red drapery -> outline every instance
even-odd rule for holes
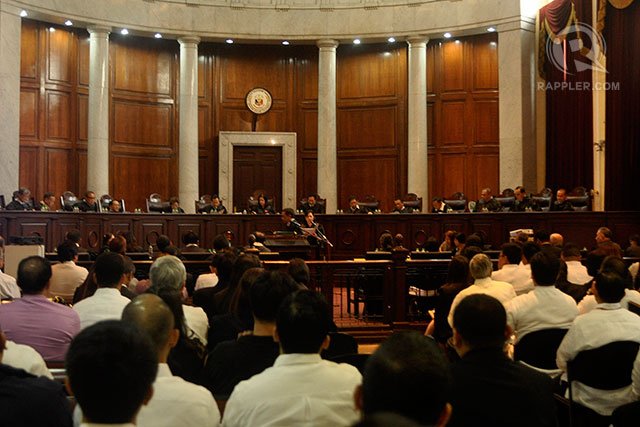
[[[640,177],[640,1],[630,2],[626,1],[628,8],[618,9],[607,2],[605,25],[603,35],[607,44],[607,81],[610,87],[606,95],[606,160],[605,185],[606,189],[605,204],[607,210],[640,210],[640,199],[635,188],[635,183]],[[619,84],[619,90],[614,90],[616,84]]]
[[[540,37],[545,58],[542,75],[546,76],[546,162],[546,185],[554,190],[562,187],[570,190],[578,186],[593,188],[593,121],[591,84],[592,74],[590,69],[584,70],[578,68],[576,64],[582,64],[590,62],[584,55],[591,46],[587,37],[582,37],[576,26],[580,22],[591,23],[591,0],[571,2],[564,0],[557,0],[540,9],[540,28],[545,27],[544,37]],[[564,54],[554,61],[548,55],[547,38],[562,33],[566,27],[573,27],[557,39],[562,45],[555,46]],[[584,39],[584,43],[579,45],[580,39]],[[549,29],[553,34],[549,35]]]

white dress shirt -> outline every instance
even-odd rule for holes
[[[43,358],[36,350],[29,346],[15,343],[15,342],[7,340],[6,343],[6,347],[3,353],[2,363],[18,369],[22,369],[31,374],[37,376],[44,376],[53,380],[53,376],[47,367]]]
[[[131,301],[120,294],[120,290],[116,288],[98,288],[94,295],[79,302],[72,307],[78,313],[81,323],[81,328],[83,329],[100,321],[107,320],[120,320],[125,306]]]
[[[596,300],[594,295],[586,295],[580,302],[578,305],[578,309],[580,314],[584,314],[589,312],[593,310],[598,304]],[[625,289],[625,296],[621,299],[620,304],[623,308],[628,309],[628,302],[631,301],[637,304],[640,304],[640,292],[635,290]]]
[[[640,262],[635,262],[637,263],[633,263],[628,269],[632,277],[632,280],[635,281],[637,275],[640,268]]]
[[[597,305],[595,309],[588,313],[577,317],[562,342],[557,352],[557,366],[566,372],[567,362],[573,360],[581,351],[598,348],[610,343],[620,341],[632,341],[640,343],[640,317],[621,307],[620,303],[603,303]],[[576,381],[573,384],[573,400],[592,409],[602,415],[609,416],[615,408],[638,399],[634,392],[640,394],[640,360],[637,355],[635,362],[632,377],[635,381],[633,385],[616,390],[605,391],[592,388]]]
[[[569,329],[579,313],[574,299],[553,286],[535,286],[531,292],[516,297],[505,304],[507,315],[507,322],[514,330],[516,337],[516,343],[529,333],[545,329]]]
[[[82,284],[88,275],[88,270],[83,267],[77,266],[74,261],[68,261],[52,265],[52,274],[48,292],[50,297],[57,296],[62,297],[66,302],[71,302],[76,288]]]
[[[567,267],[567,278],[568,282],[578,285],[584,285],[591,281],[594,278],[588,274],[587,269],[580,261],[566,261]]]
[[[518,271],[519,267],[517,264],[504,264],[500,270],[494,271],[491,274],[491,278],[496,281],[499,281],[511,283],[515,277]]]
[[[203,274],[199,275],[195,285],[195,290],[203,289],[210,287],[214,287],[218,284],[219,278],[215,273],[209,273],[207,274]]]
[[[153,386],[154,390],[152,398],[147,405],[143,405],[138,413],[136,420],[136,427],[215,427],[220,425],[220,411],[210,391],[203,387],[189,382],[172,374],[168,365],[160,362],[155,382]],[[82,415],[81,408],[77,405],[73,415],[75,426],[81,425]]]
[[[7,298],[16,299],[20,298],[21,294],[20,289],[16,283],[16,279],[11,276],[4,273],[5,272],[0,271],[0,298]]]
[[[512,285],[506,282],[496,281],[489,277],[480,279],[476,279],[473,285],[472,285],[458,293],[454,299],[451,306],[448,317],[448,322],[451,327],[453,327],[453,316],[455,308],[464,298],[470,295],[482,293],[493,297],[499,300],[503,305],[508,301],[516,297],[516,294]]]
[[[511,283],[517,295],[525,294],[533,289],[534,285],[531,274],[531,268],[530,264],[520,264],[517,271],[512,279]]]
[[[203,345],[207,346],[207,341],[209,325],[208,317],[202,308],[183,304],[183,311],[186,325],[191,329]]]
[[[362,382],[362,376],[355,367],[345,364],[339,364],[321,359],[318,354],[283,354],[278,357],[273,366],[247,380],[241,382],[236,386],[227,403],[224,414],[223,426],[328,426],[350,426],[359,419],[359,414],[355,407],[353,396],[355,388]]]

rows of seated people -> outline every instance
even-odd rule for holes
[[[572,192],[573,196],[569,195],[565,189],[558,189],[554,201],[550,189],[546,189],[536,196],[526,193],[524,187],[518,186],[515,190],[507,189],[495,198],[490,188],[482,189],[479,200],[468,203],[463,193],[456,193],[448,199],[437,196],[432,198],[431,213],[463,212],[467,209],[471,212],[492,212],[565,211],[584,210],[588,208],[589,196],[584,188],[580,187]],[[93,191],[87,191],[80,201],[72,192],[65,192],[60,198],[61,210],[85,212],[109,212],[114,213],[125,212],[125,202],[121,199],[116,199],[109,195],[102,195],[99,200]],[[41,201],[36,203],[28,188],[23,187],[14,192],[13,200],[4,207],[4,198],[0,198],[0,208],[16,210],[55,211],[56,196],[52,193],[45,193]],[[338,213],[380,213],[379,202],[374,196],[369,195],[362,202],[355,196],[349,196],[347,210],[338,209]],[[276,214],[275,200],[261,193],[249,198],[247,208],[242,210],[243,213],[258,214]],[[147,200],[147,212],[185,213],[177,197],[172,197],[167,201],[162,201],[160,196],[154,193]],[[225,214],[229,212],[218,195],[203,195],[195,204],[197,213],[216,214]],[[422,211],[422,199],[414,194],[410,194],[393,200],[394,207],[390,213],[410,213]],[[326,213],[326,201],[313,192],[302,200],[297,209],[298,213],[306,213],[310,211],[316,214]],[[573,207],[576,202],[579,206]]]
[[[80,244],[74,235],[58,247],[59,263],[52,266],[44,257],[29,257],[20,262],[16,279],[0,275],[0,290],[10,289],[14,301],[0,305],[0,411],[3,425],[74,425],[89,424],[174,426],[395,425],[491,425],[556,426],[562,409],[556,398],[568,392],[592,425],[624,425],[626,419],[637,421],[640,399],[640,317],[630,311],[640,299],[633,285],[639,283],[637,263],[626,269],[619,245],[613,242],[610,230],[601,227],[596,234],[597,247],[586,256],[586,266],[581,263],[580,247],[550,239],[549,233],[537,233],[536,243],[521,235],[501,248],[497,272],[483,250],[482,236],[468,236],[450,262],[447,284],[440,289],[434,317],[425,334],[405,331],[392,334],[363,365],[356,348],[340,349],[341,338],[332,319],[332,308],[321,294],[308,289],[309,269],[302,260],[291,261],[287,272],[266,271],[257,257],[230,246],[224,235],[218,236],[210,274],[200,276],[190,305],[186,296],[187,271],[170,241],[162,241],[146,280],[134,281],[133,263],[123,255],[126,241],[123,236],[113,236],[88,272],[75,265]],[[612,366],[626,364],[626,383],[615,389],[598,389],[586,379],[567,384],[561,380],[586,351],[620,342],[631,343],[608,356],[617,363],[591,364],[588,369],[606,376]],[[51,376],[44,363],[64,362],[67,377],[66,392]],[[556,339],[538,342],[532,355],[522,350],[525,342],[541,331],[554,331]],[[53,303],[48,297],[57,294],[74,305]],[[552,354],[550,362],[539,355]]]

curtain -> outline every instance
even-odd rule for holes
[[[593,121],[591,84],[592,74],[590,69],[582,69],[579,65],[591,62],[583,56],[591,49],[589,37],[582,37],[576,26],[581,22],[590,23],[592,18],[591,0],[573,2],[562,0],[557,0],[539,10],[540,29],[545,28],[542,48],[545,58],[542,75],[546,77],[546,185],[552,189],[565,188],[569,191],[578,186],[583,186],[589,189],[593,187]],[[561,31],[573,26],[566,34],[558,36]],[[549,49],[554,49],[557,55],[550,55]]]
[[[606,140],[605,205],[607,210],[640,210],[640,199],[635,190],[635,180],[640,178],[640,1],[632,2],[628,0],[615,2],[611,0],[606,5],[606,17],[603,36],[607,44],[607,81],[611,87],[606,93]],[[626,8],[617,8],[614,3],[627,4]],[[619,90],[615,90],[615,84],[619,84]]]

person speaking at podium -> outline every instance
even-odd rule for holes
[[[310,245],[315,246],[324,246],[324,237],[325,233],[324,228],[321,224],[315,222],[314,212],[310,210],[306,212],[304,220],[302,225],[304,229],[308,229],[307,239]]]

